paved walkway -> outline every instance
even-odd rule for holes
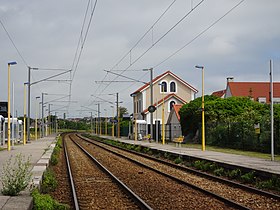
[[[249,168],[253,170],[258,170],[276,174],[280,175],[280,161],[273,161],[264,159],[245,156],[211,151],[204,151],[204,152],[199,149],[190,148],[182,147],[177,147],[173,144],[167,144],[163,145],[159,143],[144,141],[138,141],[130,140],[126,138],[121,138],[120,141],[132,144],[137,144],[164,151],[171,152],[179,154],[193,157],[206,159],[212,161],[234,165]]]
[[[41,182],[42,175],[48,164],[51,156],[52,150],[55,144],[54,145],[56,135],[50,135],[50,136],[39,139],[25,145],[19,145],[15,146],[9,151],[5,150],[0,152],[0,176],[2,176],[2,170],[3,166],[11,156],[15,156],[18,154],[22,154],[26,158],[30,157],[30,161],[33,167],[32,172],[32,179],[34,184],[39,184],[40,180]],[[20,196],[11,197],[9,196],[4,196],[0,194],[0,209],[2,210],[23,209],[23,210],[27,209],[31,209],[32,203],[32,199],[29,192],[22,192]],[[2,185],[0,182],[0,189],[1,191]]]

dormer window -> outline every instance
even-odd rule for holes
[[[170,92],[176,92],[176,83],[172,81],[170,84]]]

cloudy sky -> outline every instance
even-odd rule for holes
[[[24,84],[27,80],[27,66],[40,69],[31,71],[31,83],[36,82],[72,69],[72,71],[46,81],[37,83],[31,86],[31,111],[33,117],[35,112],[36,97],[41,96],[43,92],[49,94],[44,96],[45,101],[51,103],[51,110],[62,117],[62,113],[67,112],[67,117],[76,117],[89,116],[89,109],[97,109],[97,103],[101,103],[100,110],[103,116],[112,114],[112,105],[106,101],[114,103],[116,98],[115,93],[119,93],[119,100],[124,103],[120,104],[132,112],[132,101],[130,94],[144,84],[139,82],[128,82],[132,79],[145,82],[149,82],[149,73],[141,70],[153,67],[155,77],[168,69],[196,88],[201,92],[201,72],[193,67],[197,65],[205,65],[205,89],[206,95],[225,88],[227,76],[233,76],[236,81],[269,81],[269,60],[274,59],[274,80],[280,81],[280,29],[279,25],[280,13],[280,1],[276,0],[172,0],[102,0],[98,1],[78,0],[1,0],[0,5],[0,73],[0,101],[7,101],[7,62],[12,61],[17,61],[17,65],[11,67],[11,87],[14,82],[15,109],[20,117],[23,113],[23,102]],[[241,2],[241,4],[227,14],[234,6]],[[19,52],[18,53],[10,39],[12,39]],[[126,77],[118,77],[117,73]],[[69,95],[71,102],[68,107]],[[179,49],[183,49],[175,54]]]

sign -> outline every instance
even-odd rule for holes
[[[157,108],[153,105],[151,105],[148,107],[148,111],[151,113],[153,113],[156,109]]]
[[[113,123],[117,123],[119,121],[116,119],[110,119],[110,122]]]
[[[260,124],[258,123],[254,125],[255,131],[256,134],[260,134]]]

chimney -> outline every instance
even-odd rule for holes
[[[227,77],[227,83],[230,82],[234,82],[234,77]]]

